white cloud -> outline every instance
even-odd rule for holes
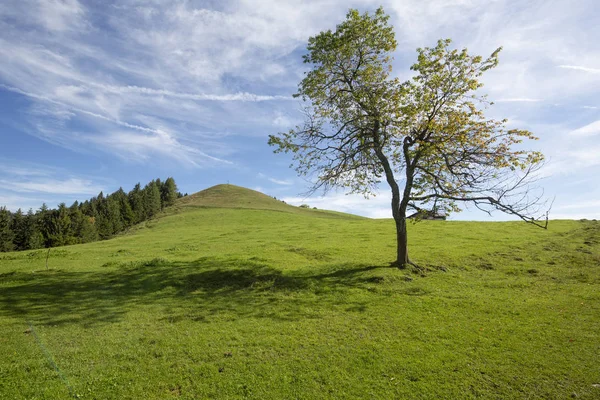
[[[149,159],[153,155],[165,155],[169,157],[174,158],[179,162],[197,167],[208,164],[213,165],[214,163],[223,164],[232,164],[230,161],[209,155],[195,148],[182,144],[172,135],[164,131],[159,130],[145,135],[134,134],[130,132],[112,132],[106,135],[95,137],[91,137],[84,140],[98,144],[105,148],[112,149],[117,154],[126,159],[133,158],[138,161],[144,161]]]
[[[9,210],[14,212],[20,209],[25,212],[29,209],[37,210],[42,204],[45,200],[41,198],[30,197],[24,196],[8,195],[0,192],[0,207],[5,207]]]
[[[28,8],[48,8],[44,21],[37,21],[53,32],[42,36],[19,32],[19,25],[4,24],[7,39],[0,39],[0,56],[6,61],[0,64],[0,87],[26,96],[33,100],[31,128],[26,131],[47,141],[78,151],[102,149],[107,153],[115,151],[117,156],[144,162],[157,155],[193,166],[209,165],[208,160],[220,163],[232,163],[224,157],[233,153],[234,146],[221,139],[228,136],[232,128],[239,134],[247,134],[244,128],[259,118],[252,106],[246,108],[236,105],[235,118],[231,118],[230,107],[208,104],[212,102],[258,103],[263,102],[284,102],[291,99],[289,93],[254,93],[247,90],[229,89],[181,66],[208,62],[206,73],[221,77],[235,69],[238,74],[248,71],[249,63],[254,63],[250,71],[277,75],[284,72],[283,67],[276,68],[263,60],[256,47],[261,40],[270,40],[273,48],[279,49],[278,41],[266,34],[261,39],[249,37],[258,23],[270,28],[258,15],[249,19],[241,14],[195,9],[185,1],[164,9],[159,3],[141,8],[134,3],[120,2],[118,14],[113,7],[107,7],[108,23],[114,25],[113,37],[89,41],[88,24],[83,22],[87,11],[75,0],[32,3],[26,7],[16,2],[10,7],[0,7],[0,15],[9,15],[16,21],[29,21]],[[225,42],[232,39],[232,35],[247,44],[237,63],[227,57],[239,51],[237,47]],[[140,123],[140,115],[150,116],[174,129],[160,129],[157,125]],[[148,26],[139,25],[136,15],[143,13]],[[79,125],[82,119],[86,127],[73,132],[70,123]],[[236,33],[239,20],[245,18],[244,31]],[[174,65],[174,55],[180,54],[181,65]],[[156,41],[165,40],[166,47],[156,48]],[[209,138],[204,132],[207,126],[214,127]],[[195,24],[207,21],[207,30]],[[80,36],[66,34],[73,30],[79,30]],[[225,57],[209,53],[222,51]],[[161,19],[157,25],[151,18]],[[121,38],[140,39],[128,41]]]
[[[293,181],[292,180],[288,180],[278,179],[270,177],[263,173],[258,173],[257,176],[258,177],[262,179],[265,179],[269,181],[278,185],[288,186],[293,185]]]
[[[268,180],[276,184],[281,185],[291,185],[294,183],[290,180],[280,180],[272,178],[268,178]]]
[[[96,195],[105,189],[106,179],[86,176],[79,176],[66,170],[46,165],[28,163],[0,158],[0,206],[6,206],[13,211],[19,208],[25,209],[32,208],[37,209],[43,202],[53,207],[61,202],[73,201],[77,199],[87,198]]]
[[[237,101],[242,102],[259,102],[281,100],[293,100],[292,96],[268,95],[262,95],[245,92],[239,92],[227,94],[204,94],[182,93],[161,89],[157,89],[135,86],[110,86],[95,84],[95,86],[108,92],[124,95],[123,94],[133,93],[154,96],[162,96],[201,101],[216,101],[233,102]]]
[[[569,69],[575,70],[582,71],[594,74],[600,74],[600,69],[598,68],[593,68],[581,66],[569,65],[559,65],[558,68]]]
[[[586,200],[559,206],[555,207],[554,209],[558,211],[564,210],[588,208],[591,209],[599,209],[600,207],[600,200],[594,199],[592,200]]]
[[[510,103],[511,102],[528,102],[533,103],[542,101],[538,99],[526,98],[501,98],[494,101],[499,103],[506,102]]]
[[[572,136],[594,136],[600,134],[600,120],[598,120],[582,127],[574,130],[569,133]]]
[[[280,113],[276,113],[276,115],[272,122],[272,125],[278,128],[285,129],[289,129],[289,128],[294,126],[300,124],[301,121],[299,119],[285,115],[279,112]]]
[[[76,0],[37,0],[38,10],[34,13],[38,19],[48,30],[61,31],[78,30],[85,24],[84,19],[85,12],[83,6]]]
[[[355,214],[372,218],[391,218],[391,208],[389,196],[385,193],[365,199],[363,196],[355,194],[346,195],[342,193],[334,193],[323,196],[307,197],[283,197],[283,200],[288,203],[294,205],[308,204],[312,207],[316,207],[320,209],[326,209]]]
[[[576,164],[580,164],[586,167],[596,166],[600,164],[600,145],[595,145],[588,147],[584,148],[580,148],[566,151],[567,156],[570,158],[572,163]]]
[[[49,166],[5,159],[0,159],[0,188],[3,190],[8,190],[19,193],[32,193],[71,194],[96,194],[103,190],[103,186],[95,182],[93,178],[76,176],[63,169],[53,167]]]
[[[6,16],[20,19],[29,24],[36,24],[51,32],[61,32],[65,33],[82,29],[87,26],[85,7],[76,0],[5,0],[0,6],[0,16]]]
[[[37,125],[38,131],[45,138],[53,142],[67,146],[72,146],[76,144],[94,143],[109,151],[116,151],[116,154],[128,159],[132,156],[139,161],[147,160],[151,155],[161,154],[187,164],[197,167],[207,161],[212,161],[231,165],[231,162],[208,154],[195,148],[182,144],[173,133],[170,133],[164,129],[159,129],[133,124],[79,108],[45,97],[26,92],[19,89],[0,84],[5,89],[48,103],[49,107],[39,104],[31,110],[34,115],[51,115],[60,121],[69,120],[78,113],[82,115],[113,123],[119,126],[141,132],[144,134],[137,134],[130,131],[121,131],[110,129],[102,135],[77,135],[72,132],[66,136],[62,131],[65,129],[53,129],[46,124]],[[150,120],[156,124],[157,119],[148,118],[144,120]],[[60,124],[60,128],[64,128],[64,124]],[[201,158],[203,162],[199,162]]]
[[[100,186],[94,185],[92,181],[88,180],[74,178],[64,179],[65,180],[49,179],[31,181],[19,182],[0,179],[0,183],[5,189],[21,193],[39,193],[66,194],[86,194],[93,195],[99,193],[102,189]]]

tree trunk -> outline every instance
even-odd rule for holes
[[[379,136],[379,121],[376,121],[373,138],[376,145],[374,149],[376,155],[380,161],[385,173],[387,183],[389,184],[392,194],[391,207],[396,226],[397,242],[397,260],[392,264],[401,269],[405,268],[410,262],[408,256],[407,240],[406,217],[406,212],[410,194],[412,188],[414,173],[414,167],[410,167],[410,161],[408,149],[411,143],[405,139],[403,147],[405,158],[407,164],[406,171],[406,182],[402,198],[400,195],[400,189],[395,179],[393,169],[388,159],[380,146]]]
[[[397,259],[395,265],[400,269],[404,269],[409,263],[408,251],[407,242],[407,237],[406,220],[405,215],[395,217],[396,228],[397,242]]]

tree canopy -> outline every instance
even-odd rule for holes
[[[392,192],[392,214],[396,223],[398,244],[396,265],[403,266],[409,263],[407,247],[406,214],[408,209],[424,212],[459,212],[461,203],[469,203],[486,212],[499,210],[543,227],[547,226],[547,214],[539,218],[542,193],[532,190],[531,183],[544,158],[540,152],[524,149],[521,144],[524,140],[536,140],[535,136],[527,130],[507,129],[507,121],[486,118],[483,110],[492,104],[478,90],[482,85],[479,79],[484,72],[498,65],[499,48],[487,58],[471,55],[465,50],[451,49],[451,39],[440,40],[435,47],[417,48],[417,61],[411,68],[415,75],[405,83],[392,76],[392,54],[397,45],[388,17],[381,7],[372,14],[349,10],[345,20],[333,31],[324,31],[309,39],[304,62],[312,67],[299,84],[296,96],[304,100],[306,117],[303,124],[293,129],[269,137],[269,144],[275,147],[275,152],[292,152],[296,170],[300,175],[315,176],[312,190],[342,187],[352,192],[367,195],[375,194],[379,183],[385,179]]]

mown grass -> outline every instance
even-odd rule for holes
[[[236,208],[184,207],[114,240],[50,250],[49,271],[45,271],[45,251],[0,254],[0,398],[27,399],[87,398],[91,399],[238,398],[276,399],[287,398],[586,398],[600,398],[600,317],[600,223],[593,221],[552,221],[548,232],[519,223],[490,223],[426,221],[410,227],[411,256],[427,269],[424,274],[389,268],[395,250],[393,223],[389,220],[370,220],[316,212],[289,212]]]

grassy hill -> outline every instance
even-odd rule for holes
[[[177,212],[191,207],[208,208],[223,208],[246,209],[277,211],[306,215],[336,218],[336,217],[347,218],[364,218],[355,215],[326,210],[310,209],[292,206],[274,198],[257,191],[229,184],[221,184],[182,198],[178,199],[176,205],[171,209]]]
[[[516,222],[497,223],[426,221],[409,227],[411,256],[428,270],[423,275],[387,267],[394,255],[394,226],[392,220],[372,220],[340,213],[294,208],[260,193],[230,185],[220,185],[184,198],[163,216],[109,241],[51,249],[48,272],[45,268],[46,250],[0,254],[0,399],[53,399],[74,397],[94,399],[297,398],[600,398],[598,358],[600,338],[600,223],[593,221],[552,221],[548,232]]]
[[[284,203],[260,192],[245,188],[228,184],[221,184],[182,198],[178,199],[178,205],[184,207],[207,207],[230,208],[242,208],[257,209],[276,210],[294,212],[297,208]]]

